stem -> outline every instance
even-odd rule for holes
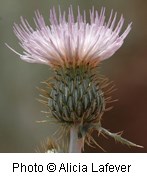
[[[138,145],[121,137],[121,134],[123,133],[118,134],[120,133],[112,133],[108,131],[108,130],[101,127],[99,128],[100,132],[101,132],[115,139],[115,141],[117,141],[121,143],[126,145],[131,146],[142,148],[144,147],[139,145]]]
[[[69,153],[81,153],[81,151],[83,147],[84,143],[84,139],[82,138],[79,139],[78,136],[78,131],[76,127],[74,125],[72,128],[71,126],[70,132],[70,136],[69,149]]]

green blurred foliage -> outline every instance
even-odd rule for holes
[[[146,20],[147,14],[147,0],[130,0],[126,1],[110,0],[73,0],[24,0],[0,0],[0,152],[34,152],[36,147],[49,135],[51,135],[57,127],[48,123],[42,124],[41,125],[34,122],[45,118],[40,112],[43,107],[36,100],[38,93],[36,86],[40,86],[40,82],[48,78],[51,74],[47,66],[34,64],[29,64],[21,61],[19,57],[9,50],[4,44],[7,43],[19,52],[22,51],[13,32],[13,22],[20,23],[20,16],[26,17],[32,26],[34,26],[33,21],[34,11],[38,9],[44,16],[47,23],[49,23],[48,19],[49,9],[53,6],[58,9],[58,5],[60,5],[62,11],[67,11],[70,4],[72,4],[76,15],[77,11],[77,7],[79,4],[81,10],[86,10],[88,14],[89,9],[93,6],[97,9],[100,10],[102,6],[106,7],[107,16],[109,16],[111,9],[118,12],[118,17],[123,13],[125,20],[125,26],[132,21],[133,25],[132,31],[126,39],[124,44],[120,50],[111,58],[103,63],[101,67],[101,72],[115,82],[118,89],[113,95],[119,99],[119,103],[115,104],[115,108],[104,116],[103,121],[105,127],[110,129],[115,132],[122,130],[125,130],[124,137],[138,144],[145,146],[144,150],[136,149],[135,148],[131,149],[117,145],[109,140],[98,139],[98,142],[109,152],[147,152],[147,142],[146,138],[147,130],[147,65],[147,24]],[[101,152],[98,148],[92,152]],[[92,150],[86,147],[86,152],[91,151]]]

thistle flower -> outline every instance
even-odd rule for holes
[[[131,24],[129,24],[124,33],[120,35],[120,32],[124,23],[124,19],[122,15],[117,25],[116,23],[117,13],[115,13],[113,17],[113,12],[112,10],[109,19],[107,23],[105,21],[105,8],[102,8],[100,14],[93,8],[90,12],[90,23],[87,23],[85,11],[83,17],[80,13],[80,10],[78,10],[78,15],[76,21],[74,18],[72,7],[69,8],[68,21],[65,17],[65,12],[62,16],[60,9],[59,12],[59,20],[58,20],[54,9],[50,10],[50,20],[51,26],[46,26],[43,16],[36,10],[34,21],[36,26],[35,30],[31,27],[27,21],[21,17],[21,25],[14,24],[14,34],[18,37],[21,46],[24,50],[23,54],[20,54],[15,51],[21,58],[23,60],[28,62],[33,63],[47,64],[53,68],[57,67],[74,67],[78,65],[85,65],[89,64],[95,66],[101,61],[106,59],[112,56],[121,46],[125,38],[131,30]]]
[[[14,32],[20,42],[20,46],[24,49],[23,54],[17,52],[9,46],[7,45],[10,49],[20,56],[21,59],[27,62],[45,64],[50,66],[54,72],[54,76],[51,81],[47,80],[45,83],[49,89],[39,89],[44,94],[40,96],[46,99],[43,102],[47,105],[50,114],[70,133],[69,146],[69,152],[81,152],[84,146],[84,142],[90,145],[92,142],[98,145],[91,135],[94,130],[96,130],[100,133],[107,135],[122,143],[133,146],[141,147],[122,138],[120,134],[110,132],[101,126],[101,120],[103,113],[107,110],[106,105],[112,102],[111,96],[105,96],[110,94],[113,89],[113,86],[105,91],[105,90],[109,85],[107,79],[101,77],[96,70],[100,62],[112,56],[122,45],[124,40],[130,31],[131,29],[131,22],[123,33],[120,33],[124,22],[123,16],[121,16],[117,24],[116,22],[117,14],[112,11],[107,22],[105,20],[105,8],[102,8],[100,13],[93,8],[90,12],[90,21],[88,24],[85,11],[82,16],[79,9],[78,10],[77,20],[74,17],[72,6],[70,6],[67,19],[65,12],[62,14],[59,8],[59,19],[56,15],[55,9],[50,9],[50,26],[46,25],[43,16],[36,10],[34,21],[37,29],[33,29],[25,19],[21,17],[21,24],[14,24]]]

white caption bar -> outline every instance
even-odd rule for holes
[[[40,154],[34,153],[36,154],[0,154],[0,174],[1,180],[5,180],[4,182],[14,183],[21,182],[36,182],[34,183],[41,182],[64,182],[64,183],[68,182],[81,181],[85,183],[93,181],[99,182],[103,181],[104,182],[114,182],[112,183],[118,182],[120,183],[125,181],[129,183],[129,181],[134,183],[140,181],[142,183],[146,182],[147,178],[145,179],[147,172],[147,154],[112,154],[106,153],[96,154],[81,154]]]

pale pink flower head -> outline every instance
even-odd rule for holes
[[[14,24],[14,32],[18,39],[22,48],[24,49],[23,54],[20,54],[10,47],[8,47],[20,56],[22,60],[27,62],[34,63],[46,64],[52,67],[60,66],[61,67],[67,67],[72,66],[72,67],[83,64],[88,64],[96,66],[99,62],[108,58],[112,56],[122,45],[124,40],[130,31],[131,29],[131,24],[129,24],[124,32],[120,33],[125,20],[122,15],[117,23],[116,22],[117,14],[112,11],[109,18],[107,22],[105,20],[105,8],[102,8],[100,13],[93,8],[90,12],[90,20],[88,23],[85,11],[82,16],[78,8],[78,13],[77,18],[74,18],[73,10],[70,6],[67,18],[65,12],[62,14],[59,8],[59,19],[57,16],[54,8],[50,10],[50,25],[46,25],[43,16],[36,10],[35,15],[34,21],[37,28],[34,29],[30,26],[27,20],[21,17],[21,24]]]

